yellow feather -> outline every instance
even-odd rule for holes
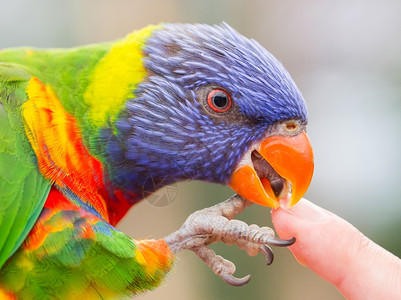
[[[14,295],[5,291],[0,287],[0,299],[5,300],[14,300],[17,298]]]
[[[143,56],[142,49],[147,38],[151,35],[153,31],[160,28],[160,25],[151,25],[139,31],[135,31],[122,40],[116,43],[99,63],[96,67],[91,78],[91,83],[88,87],[84,95],[84,100],[89,106],[89,112],[88,116],[93,126],[103,126],[109,121],[115,121],[116,114],[120,111],[125,102],[128,97],[132,97],[132,91],[144,78],[146,74],[142,60]]]

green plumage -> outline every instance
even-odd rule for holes
[[[0,233],[0,268],[8,258],[21,244],[37,219],[45,201],[51,185],[40,173],[35,162],[35,155],[31,148],[29,143],[25,136],[24,125],[22,120],[20,107],[27,97],[25,90],[28,80],[31,76],[21,69],[11,64],[0,63],[0,178]],[[14,166],[11,170],[9,166]]]
[[[139,263],[136,257],[138,250],[132,239],[96,219],[84,218],[80,211],[59,211],[44,222],[42,226],[55,227],[65,224],[60,230],[52,234],[34,251],[17,251],[13,258],[0,272],[1,284],[11,290],[22,299],[96,299],[101,297],[113,298],[119,295],[128,295],[150,289],[155,286],[163,278],[164,272],[150,276],[143,265]],[[94,238],[85,238],[85,230],[92,228],[95,232]]]
[[[0,62],[12,62],[11,67],[16,68],[23,69],[26,75],[33,76],[50,85],[56,91],[57,95],[65,110],[76,117],[81,126],[84,130],[84,138],[86,138],[97,129],[90,126],[85,116],[88,108],[83,98],[84,93],[90,83],[91,78],[91,74],[101,58],[105,55],[112,45],[111,43],[105,43],[69,49],[29,49],[23,48],[0,50]],[[6,72],[13,73],[18,72],[9,70]]]
[[[85,92],[91,83],[93,71],[114,44],[106,43],[77,48],[41,50],[37,49],[11,49],[0,51],[0,275],[0,299],[73,299],[100,299],[128,295],[156,287],[170,269],[174,258],[164,240],[148,240],[139,242],[120,232],[108,223],[107,207],[101,212],[96,211],[107,196],[103,181],[103,168],[96,154],[96,149],[88,149],[92,139],[99,129],[87,119],[88,105],[84,99]],[[51,147],[57,148],[61,139],[69,149],[51,152]],[[28,126],[33,124],[43,125],[44,135]],[[79,162],[90,161],[89,168],[75,166],[74,159]],[[56,168],[46,174],[46,169],[56,164]],[[24,113],[29,108],[29,121]],[[32,86],[33,99],[29,91]],[[74,170],[83,172],[75,175]],[[62,175],[64,181],[57,181]],[[55,132],[63,136],[53,136]],[[32,105],[25,107],[28,102]]]

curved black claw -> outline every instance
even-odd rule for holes
[[[274,259],[274,254],[271,248],[267,245],[262,245],[260,248],[261,251],[264,255],[266,259],[266,263],[267,265],[271,265]]]
[[[250,281],[251,276],[249,275],[246,276],[242,278],[237,278],[230,274],[227,273],[225,274],[220,275],[223,280],[228,284],[232,286],[242,286],[246,284]]]
[[[278,238],[276,237],[269,237],[266,241],[267,244],[274,246],[282,247],[286,247],[290,246],[295,243],[296,239],[295,237],[292,238],[287,240]]]

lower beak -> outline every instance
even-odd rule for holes
[[[249,200],[264,206],[289,208],[296,204],[302,197],[305,193],[309,186],[312,178],[314,168],[312,147],[305,132],[302,132],[295,136],[271,136],[262,141],[256,150],[265,161],[264,169],[270,169],[267,171],[258,173],[251,159],[247,159],[248,163],[244,165],[240,165],[233,173],[229,186],[240,195]],[[280,181],[279,188],[272,182],[273,177],[275,182]],[[262,175],[266,173],[271,175]],[[274,190],[271,185],[275,186]]]

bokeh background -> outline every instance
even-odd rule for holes
[[[51,0],[0,0],[0,48],[19,46],[54,47],[69,47],[119,38],[150,23],[169,22],[181,22],[217,24],[225,21],[245,35],[256,39],[271,52],[287,67],[306,99],[309,109],[309,136],[314,147],[316,168],[314,177],[306,198],[336,213],[352,223],[370,238],[401,257],[401,47],[401,1],[397,0],[301,0],[297,1],[283,0],[224,0],[185,1],[181,0],[84,0],[57,1]],[[305,267],[299,266],[287,249],[275,249],[276,259],[272,266],[266,268],[262,255],[252,258],[233,246],[216,245],[214,249],[237,264],[237,276],[252,274],[252,280],[247,286],[239,288],[230,287],[212,273],[204,263],[190,252],[180,252],[175,268],[163,286],[152,292],[140,296],[136,299],[312,299],[343,299],[338,291]],[[137,238],[162,237],[177,229],[191,212],[224,200],[232,194],[229,188],[196,182],[188,182],[174,185],[172,203],[165,207],[157,207],[147,200],[135,207],[120,225],[120,229]],[[249,208],[240,218],[248,222],[263,225],[270,224],[269,209],[255,206]]]

